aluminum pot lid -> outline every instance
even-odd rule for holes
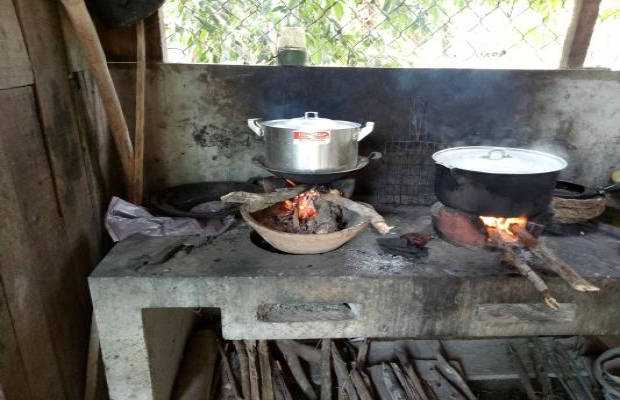
[[[270,127],[308,131],[334,130],[341,129],[346,129],[359,128],[361,124],[353,122],[328,119],[329,118],[320,118],[317,112],[306,112],[303,117],[288,119],[284,119],[265,121],[260,124]]]
[[[470,146],[468,147],[458,147],[445,149],[433,154],[433,159],[439,164],[451,169],[456,168],[476,172],[506,174],[531,174],[555,172],[564,169],[567,164],[565,160],[554,155],[538,151],[524,149],[486,146]]]

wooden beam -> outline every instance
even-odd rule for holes
[[[572,20],[565,38],[560,66],[562,68],[582,68],[586,57],[592,35],[598,16],[601,0],[576,0]]]

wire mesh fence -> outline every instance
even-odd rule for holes
[[[274,64],[278,61],[275,56],[279,29],[286,26],[303,26],[306,30],[309,65],[363,66],[376,67],[473,67],[496,68],[558,68],[563,42],[573,12],[574,0],[523,0],[503,1],[481,0],[235,0],[167,0],[164,10],[169,62],[186,62]],[[618,0],[602,0],[614,3]]]

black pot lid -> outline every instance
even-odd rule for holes
[[[455,168],[465,170],[477,172],[503,174],[532,174],[556,172],[565,168],[567,164],[565,160],[557,156],[543,152],[525,149],[487,146],[467,146],[450,148],[434,153],[433,158],[437,163],[451,169]]]

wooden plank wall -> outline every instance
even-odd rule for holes
[[[103,216],[111,195],[120,193],[120,173],[98,95],[90,75],[86,72],[70,28],[63,26],[62,10],[57,1],[23,0],[0,0],[0,78],[0,236],[0,390],[7,399],[83,399],[91,308],[86,278],[109,246],[103,230]]]

